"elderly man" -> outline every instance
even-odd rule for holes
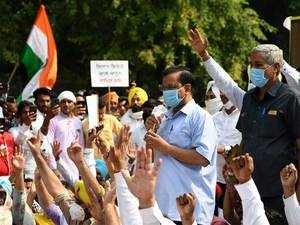
[[[76,98],[72,92],[68,91],[63,91],[58,97],[59,102],[61,110],[61,113],[56,116],[50,120],[49,129],[47,137],[50,144],[57,140],[60,144],[60,149],[61,153],[60,155],[60,159],[64,166],[69,172],[73,179],[79,179],[79,174],[76,166],[69,157],[67,153],[67,149],[71,144],[73,142],[78,141],[82,147],[84,145],[84,141],[82,128],[82,124],[80,119],[74,115],[75,110]],[[52,169],[56,167],[56,163],[51,159],[51,164]]]
[[[290,163],[296,161],[300,162],[300,121],[299,117],[300,109],[300,103],[299,98],[289,87],[278,80],[283,64],[283,53],[277,46],[268,44],[258,46],[253,49],[250,55],[251,66],[250,75],[251,82],[257,87],[245,93],[210,55],[207,51],[207,41],[201,35],[197,29],[189,30],[190,42],[203,61],[204,66],[209,74],[215,81],[220,90],[225,93],[231,102],[241,110],[237,128],[242,134],[242,150],[249,153],[253,156],[256,169],[253,174],[253,178],[261,195],[266,208],[276,211],[284,217],[282,197],[282,189],[279,175],[281,168]],[[287,223],[283,221],[281,224]]]
[[[163,162],[160,169],[156,189],[156,197],[158,204],[164,215],[176,222],[176,224],[181,224],[180,217],[176,208],[176,197],[185,193],[195,193],[197,199],[197,203],[194,215],[198,224],[205,225],[210,224],[213,218],[215,202],[216,172],[216,153],[217,135],[211,115],[195,103],[192,94],[192,85],[193,81],[192,74],[184,68],[180,67],[172,67],[163,72],[163,90],[164,102],[169,109],[160,125],[155,123],[155,117],[150,117],[147,121],[147,127],[156,127],[153,125],[159,125],[157,134],[150,130],[146,135],[146,143],[150,148],[155,149],[156,160],[161,159]]]
[[[143,124],[143,117],[142,105],[148,100],[148,96],[144,89],[137,87],[133,86],[129,91],[128,96],[128,100],[130,109],[122,116],[120,120],[123,125],[129,125],[131,129],[132,130],[133,130],[137,127]]]

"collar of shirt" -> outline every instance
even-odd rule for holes
[[[236,108],[229,114],[227,113],[225,107],[222,107],[221,111],[225,114],[229,116],[236,114],[238,112],[239,112],[238,108]]]
[[[278,80],[274,83],[274,84],[267,92],[269,96],[276,97],[281,86],[282,86],[282,82]],[[257,96],[259,89],[257,86],[256,88],[254,88],[248,91],[250,94],[251,95],[257,100],[258,100]]]
[[[181,113],[184,113],[186,115],[190,114],[194,108],[195,104],[196,104],[194,100],[195,99],[192,99],[182,107],[179,111],[174,114],[173,111],[174,110],[168,110],[168,111],[165,115],[167,119],[170,118],[174,117]]]

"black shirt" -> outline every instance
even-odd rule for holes
[[[277,197],[282,195],[282,188],[280,178],[280,170],[291,162],[296,163],[296,139],[300,137],[300,99],[287,85],[277,81],[273,86],[266,94],[263,100],[259,101],[258,97],[258,87],[247,92],[244,97],[240,117],[237,124],[237,128],[242,134],[242,148],[244,152],[248,152],[254,159],[254,163],[255,169],[253,174],[253,178],[262,197]]]

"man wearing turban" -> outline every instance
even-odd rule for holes
[[[109,92],[102,96],[102,100],[105,104],[106,105],[106,109],[108,109],[108,112],[113,115],[117,116],[117,112],[118,106],[119,97],[117,93],[113,91],[114,92]]]
[[[124,125],[129,125],[131,129],[132,130],[136,129],[135,128],[143,123],[143,117],[142,105],[148,100],[148,96],[145,90],[139,87],[133,86],[129,91],[128,95],[129,109],[121,118],[121,123]]]

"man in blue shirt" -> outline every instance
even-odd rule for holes
[[[158,177],[156,191],[156,198],[159,206],[163,214],[179,224],[181,224],[179,214],[176,208],[176,197],[185,193],[191,192],[195,194],[197,199],[197,203],[194,215],[198,224],[210,224],[213,218],[215,199],[216,173],[216,154],[217,134],[211,116],[194,101],[192,94],[192,88],[193,78],[191,72],[184,68],[180,67],[171,67],[164,72],[162,81],[164,101],[169,110],[159,125],[158,119],[152,118],[148,120],[146,126],[154,128],[157,124],[158,128],[157,133],[151,130],[148,131],[145,138],[148,146],[155,150],[156,161],[161,158],[163,162]],[[188,220],[192,218],[185,218]]]

